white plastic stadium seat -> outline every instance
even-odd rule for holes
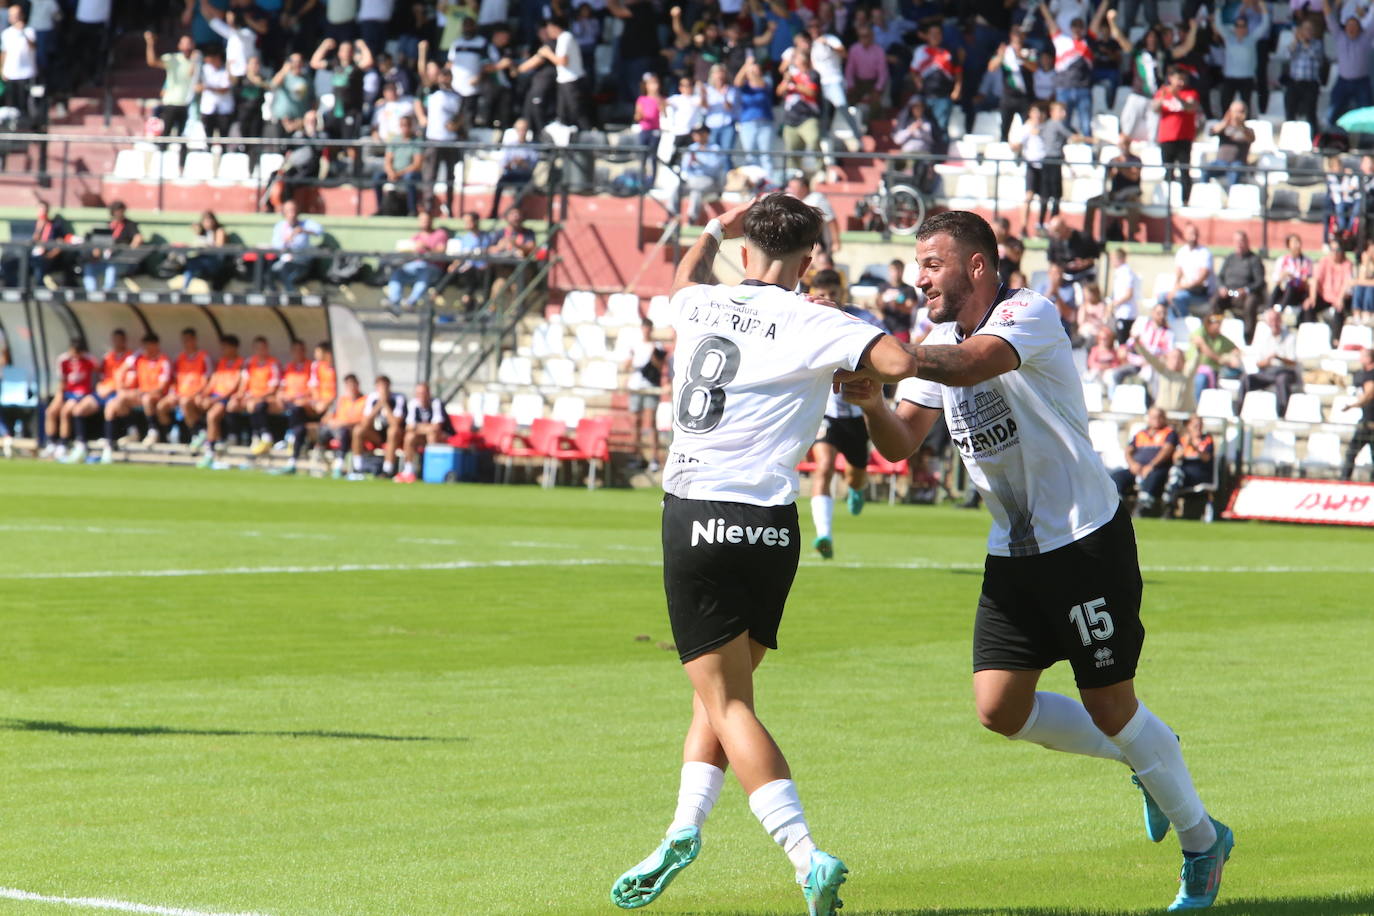
[[[1353,350],[1354,351],[1374,347],[1374,327],[1347,323],[1343,326],[1337,347],[1341,351]]]
[[[1328,420],[1332,425],[1353,426],[1360,422],[1362,415],[1362,408],[1351,406],[1355,398],[1347,396],[1335,398],[1331,406]]]
[[[561,421],[570,428],[574,428],[585,415],[586,403],[583,398],[570,395],[563,395],[556,398],[551,413],[552,418]]]
[[[1207,419],[1216,419],[1230,421],[1236,419],[1233,399],[1230,393],[1218,388],[1209,388],[1202,391],[1198,399],[1196,412],[1198,416]]]
[[[575,328],[576,344],[574,358],[589,359],[598,359],[607,356],[606,337],[605,332],[600,326],[581,324]]]
[[[986,176],[977,174],[963,174],[956,177],[953,198],[981,202],[986,201],[988,194],[988,181]]]
[[[978,112],[975,116],[972,131],[967,132],[973,134],[1000,137],[1001,133],[1001,125],[1000,114],[994,111]]]
[[[257,167],[254,172],[254,177],[264,182],[277,172],[282,166],[284,162],[284,155],[280,153],[273,153],[265,152],[260,154]]]
[[[1251,148],[1252,156],[1275,150],[1274,126],[1271,121],[1260,119],[1252,119],[1245,122],[1246,126],[1251,128],[1256,136]],[[1308,152],[1311,147],[1309,142]]]
[[[1281,126],[1277,143],[1277,148],[1282,151],[1295,153],[1310,154],[1313,148],[1313,140],[1311,124],[1305,121],[1284,121]],[[1281,96],[1281,92],[1270,95],[1277,95]]]
[[[144,151],[139,149],[125,149],[118,151],[112,177],[116,181],[142,181],[146,176],[148,157]]]
[[[539,394],[526,393],[516,395],[512,400],[510,412],[519,426],[527,427],[536,419],[542,418],[544,413],[544,400]]]
[[[1321,400],[1317,395],[1306,393],[1292,393],[1290,397],[1284,415],[1284,421],[1291,423],[1316,424],[1322,423]]]
[[[609,296],[607,303],[607,310],[601,319],[603,324],[614,327],[632,325],[637,327],[641,321],[639,296],[633,293],[617,293]]]
[[[1259,453],[1255,458],[1256,463],[1271,465],[1276,467],[1285,466],[1291,467],[1297,464],[1296,443],[1296,434],[1290,430],[1272,429],[1266,435]]]
[[[532,365],[530,358],[519,356],[507,356],[499,363],[497,377],[500,384],[511,386],[528,386],[533,384]]]
[[[1188,208],[1205,210],[1212,214],[1225,208],[1225,195],[1221,186],[1211,182],[1199,182],[1193,184],[1187,203]]]
[[[222,183],[245,183],[251,181],[251,160],[247,153],[235,152],[225,152],[220,158],[216,175],[216,181]]]
[[[175,148],[165,149],[154,155],[149,165],[149,170],[146,178],[153,180],[161,179],[168,180],[176,180],[180,178],[181,170],[179,151]]]
[[[665,295],[656,295],[650,301],[647,314],[656,328],[663,328],[671,325],[671,309],[669,297]]]
[[[596,321],[596,294],[589,291],[570,291],[565,295],[561,312],[561,319],[565,324],[592,323]]]
[[[576,364],[570,359],[549,359],[544,362],[544,378],[541,383],[555,388],[566,389],[576,387]]]
[[[480,407],[481,409],[474,414],[478,416],[495,416],[501,413],[502,398],[500,393],[495,391],[484,391],[481,396]]]
[[[1145,387],[1141,385],[1118,385],[1112,395],[1109,412],[1118,414],[1143,415],[1147,412]]]
[[[1220,330],[1221,334],[1240,347],[1245,346],[1244,331],[1244,322],[1241,318],[1228,317],[1223,319]]]
[[[1258,217],[1262,210],[1261,188],[1257,185],[1238,183],[1230,188],[1227,195],[1226,206],[1228,210],[1234,211],[1236,215],[1248,218]]]
[[[1249,424],[1254,425],[1272,424],[1278,420],[1276,394],[1271,391],[1252,391],[1247,392],[1241,406],[1240,419]]]
[[[1331,329],[1325,322],[1308,322],[1299,325],[1297,329],[1296,342],[1296,357],[1299,362],[1318,360],[1331,355]]]
[[[542,359],[552,356],[561,356],[565,354],[564,327],[561,322],[543,322],[535,327],[532,337],[531,351],[534,356]]]
[[[1341,467],[1344,458],[1339,433],[1324,431],[1316,431],[1309,435],[1306,442],[1306,454],[1302,464],[1304,469],[1313,468],[1333,469]]]
[[[617,332],[611,352],[614,359],[619,362],[623,362],[631,356],[636,345],[644,339],[641,328],[637,326],[622,326]]]
[[[1084,382],[1082,386],[1087,410],[1089,414],[1101,413],[1104,409],[1103,389],[1098,382]]]
[[[618,368],[615,363],[607,360],[592,360],[583,366],[579,379],[579,387],[611,391],[619,388]]]

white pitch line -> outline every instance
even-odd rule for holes
[[[1277,565],[1233,566],[1193,565],[1145,565],[1140,566],[1142,572],[1253,574],[1317,573],[1364,574],[1374,573],[1374,566],[1345,567]],[[889,563],[878,563],[859,561],[844,562],[822,561],[817,560],[806,563],[813,566],[855,569],[926,570],[948,570],[975,571],[984,569],[984,563],[944,562],[928,560],[918,560]]]
[[[84,897],[68,897],[38,894],[13,888],[0,887],[0,898],[31,902],[59,904],[72,907],[109,910],[158,916],[263,916],[263,914],[247,913],[229,914],[175,907],[158,906],[104,898]]]
[[[617,565],[640,565],[590,558],[586,559],[541,560],[452,561],[427,563],[368,563],[317,565],[249,566],[218,568],[181,568],[145,570],[82,570],[74,571],[0,574],[0,580],[11,581],[99,579],[116,578],[169,578],[232,575],[318,574],[325,573],[434,571],[452,571],[531,567],[567,567]]]

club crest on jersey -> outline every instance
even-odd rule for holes
[[[787,528],[728,525],[724,519],[700,521],[692,520],[691,546],[696,548],[700,543],[711,544],[761,544],[768,547],[789,547],[791,540],[791,532]]]
[[[999,310],[996,320],[991,323],[995,326],[1007,327],[1015,325],[1015,312],[1010,308],[1004,307]]]

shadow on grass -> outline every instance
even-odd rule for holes
[[[1272,899],[1224,899],[1205,912],[1217,916],[1374,916],[1374,893],[1320,897],[1295,897]],[[852,916],[1148,916],[1158,916],[1162,907],[1151,907],[1120,910],[1051,907],[976,908],[958,907],[928,907],[911,909],[855,910]]]
[[[13,719],[0,719],[0,730],[23,732],[42,732],[80,736],[104,736],[108,735],[140,737],[163,736],[252,737],[315,738],[396,742],[427,742],[440,743],[461,742],[469,739],[458,737],[445,737],[390,735],[371,733],[321,730],[279,731],[174,728],[161,726],[86,726],[56,721]]]

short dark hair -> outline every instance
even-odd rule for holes
[[[181,333],[184,336],[189,336],[196,337],[197,333],[196,328],[187,326],[183,329]]]
[[[265,344],[268,343],[267,339],[264,335],[259,335],[254,337],[252,343],[255,345],[260,342]]]
[[[743,222],[743,235],[746,240],[765,255],[775,259],[809,251],[820,238],[824,227],[824,219],[820,211],[783,192],[775,192],[759,200],[746,212]]]
[[[819,288],[824,288],[828,289],[837,288],[841,285],[841,278],[838,272],[832,269],[825,269],[816,272],[812,278],[810,285],[812,289]]]
[[[125,330],[121,328],[117,328],[112,331],[112,336],[127,337]]]
[[[346,383],[351,382],[357,385],[359,381],[357,376],[353,373],[349,373],[344,376],[343,381]]]
[[[233,334],[225,334],[220,337],[221,345],[228,345],[236,348],[240,345],[240,341],[237,335]]]
[[[385,382],[388,387],[390,387],[392,383],[391,378],[387,375],[378,375],[375,380],[377,384],[378,383]]]
[[[70,338],[70,344],[73,349],[79,352],[84,352],[87,348],[86,342],[84,337],[78,335]]]
[[[555,15],[550,17],[546,21],[546,25],[553,25],[564,31],[569,30],[569,22],[566,16],[560,15]]]
[[[920,242],[939,234],[946,234],[963,247],[984,256],[990,268],[996,272],[999,263],[998,246],[995,235],[987,221],[977,214],[969,211],[951,210],[939,213],[925,220],[916,233],[916,240]]]
[[[1182,66],[1176,65],[1170,65],[1166,72],[1166,78],[1178,75],[1187,77],[1188,73]]]
[[[332,354],[332,343],[327,340],[316,343],[316,348],[326,353]]]
[[[161,338],[155,333],[150,331],[142,337],[142,343],[146,344],[153,343],[159,343]]]

